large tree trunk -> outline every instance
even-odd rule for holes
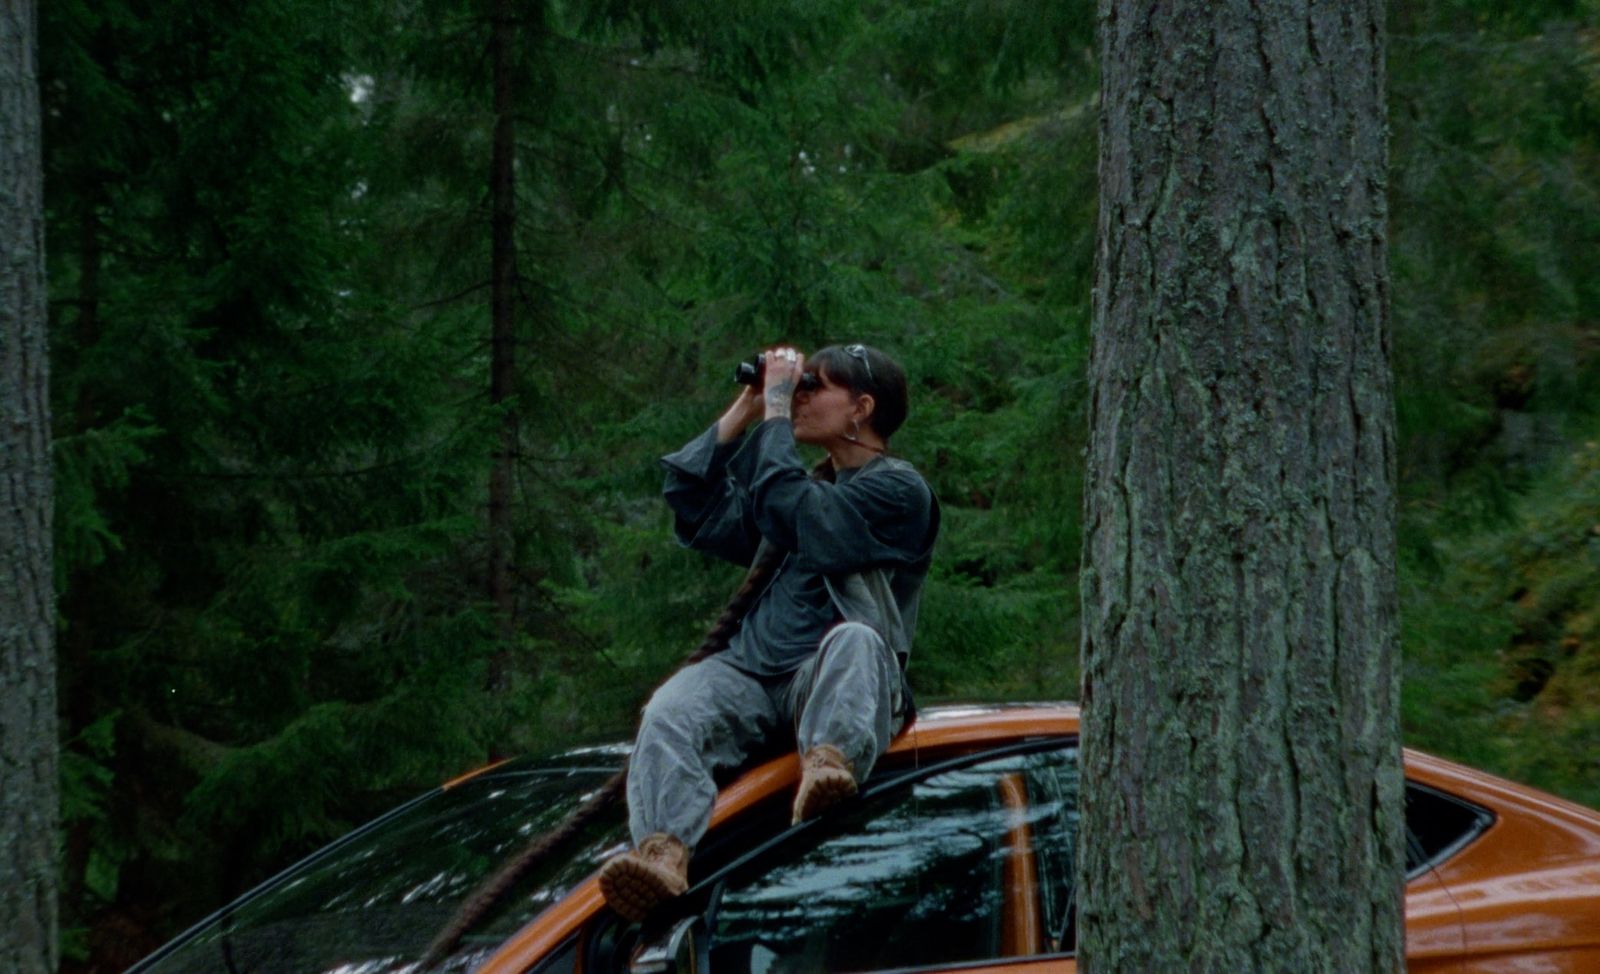
[[[36,7],[31,0],[8,0],[0,11],[0,824],[0,970],[22,974],[53,974],[57,965],[57,899],[55,851],[58,816],[58,775],[51,512],[50,425],[48,385]]]
[[[1087,971],[1394,971],[1402,967],[1402,782],[1398,740],[1393,428],[1386,267],[1384,17],[1382,0],[1330,4],[1101,0],[1101,203],[1085,521],[1082,664],[1084,795],[1080,866],[1080,955]]]
[[[516,251],[515,246],[515,140],[513,90],[513,44],[516,33],[512,0],[493,0],[491,47],[494,124],[491,167],[491,404],[500,411],[501,430],[490,473],[488,532],[488,595],[497,617],[500,643],[491,663],[490,687],[500,689],[507,677],[510,647],[514,634],[515,605],[511,581],[513,468],[517,452],[517,426],[514,400],[515,366]]]

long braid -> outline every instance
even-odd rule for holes
[[[519,878],[550,854],[580,833],[586,826],[624,794],[627,771],[626,764],[592,795],[556,826],[532,840],[494,872],[463,902],[450,922],[437,935],[422,958],[418,970],[426,971],[435,967],[456,947],[462,936],[498,903]]]
[[[688,656],[680,667],[699,662],[725,650],[754,602],[765,588],[777,567],[786,555],[785,550],[769,544],[752,564],[740,586],[735,591],[699,646]]]
[[[426,971],[438,965],[456,946],[462,937],[488,913],[523,875],[582,832],[584,828],[624,795],[629,764],[625,760],[623,767],[559,824],[529,842],[488,878],[463,902],[452,919],[435,938],[421,960],[418,971]],[[748,611],[764,590],[787,552],[775,545],[767,545],[752,565],[703,640],[674,672],[726,650]],[[834,482],[835,472],[831,459],[825,459],[810,471],[812,480]]]

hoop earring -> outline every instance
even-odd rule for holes
[[[860,442],[860,425],[858,420],[852,420],[853,429],[853,433],[844,437],[848,440],[855,442]]]

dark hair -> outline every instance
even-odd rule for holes
[[[908,385],[905,371],[899,363],[880,350],[861,344],[828,346],[807,357],[807,364],[815,366],[829,379],[847,388],[855,394],[871,394],[876,405],[866,423],[886,441],[905,421],[908,411]]]

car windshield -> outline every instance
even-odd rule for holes
[[[622,756],[612,749],[595,749],[551,762],[509,765],[421,798],[310,858],[214,916],[142,970],[155,974],[229,971],[344,974],[373,974],[410,969],[481,881],[533,838],[555,825],[615,772]],[[511,893],[465,937],[452,959],[437,970],[460,971],[475,965],[510,934],[577,884],[624,838],[621,802],[548,861],[518,882]]]

